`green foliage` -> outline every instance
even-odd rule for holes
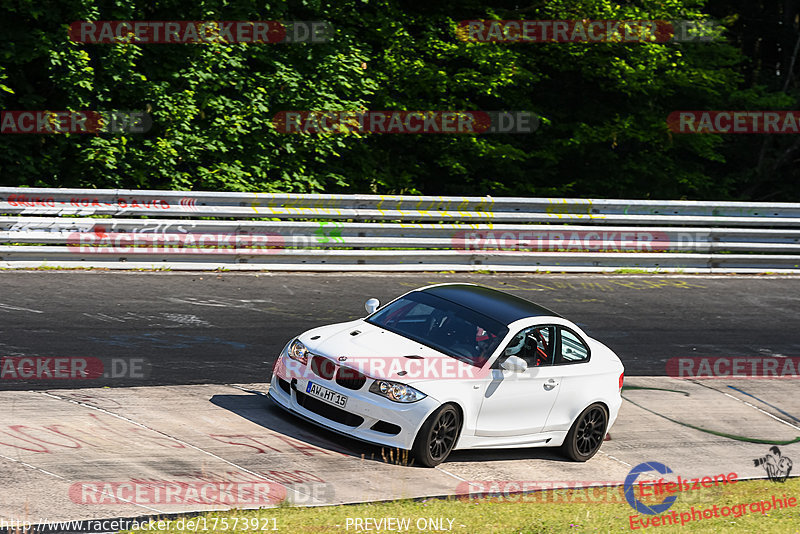
[[[154,122],[147,134],[0,135],[0,182],[4,185],[155,188],[207,190],[547,196],[551,195],[641,198],[758,198],[780,195],[780,200],[799,199],[792,140],[772,140],[776,136],[672,134],[665,119],[674,110],[790,109],[797,102],[796,85],[775,82],[762,58],[748,57],[751,26],[742,22],[754,8],[689,1],[640,0],[633,2],[555,0],[522,7],[507,1],[300,0],[270,4],[252,0],[200,0],[191,4],[174,0],[6,0],[0,10],[0,110],[147,110]],[[459,40],[454,30],[461,19],[701,19],[710,13],[729,26],[725,38],[699,43],[515,44],[470,43]],[[276,113],[287,110],[529,110],[543,118],[534,134],[501,135],[281,134],[270,123]],[[326,20],[336,29],[332,42],[321,44],[80,44],[67,39],[69,23],[80,20]],[[793,72],[780,79],[793,81]]]

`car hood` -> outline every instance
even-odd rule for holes
[[[479,374],[480,369],[449,356],[425,345],[361,320],[331,325],[314,329],[300,336],[300,340],[312,353],[327,357],[339,365],[355,369],[373,378],[380,378],[410,384],[432,380],[472,378]]]

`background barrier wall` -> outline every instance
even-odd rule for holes
[[[631,270],[674,272],[800,273],[800,204],[774,203],[465,197],[434,197],[367,195],[305,195],[295,194],[21,188],[0,188],[0,268],[62,267],[67,268],[394,271],[449,270],[607,272]]]

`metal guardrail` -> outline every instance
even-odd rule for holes
[[[424,197],[369,195],[306,195],[275,193],[229,193],[162,191],[0,188],[0,268],[62,267],[67,268],[286,270],[410,271],[419,270],[560,271],[587,272],[625,270],[704,272],[800,272],[800,204],[770,203],[466,197]]]

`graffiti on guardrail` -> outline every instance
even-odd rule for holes
[[[749,217],[769,219],[774,218],[795,218],[800,215],[800,206],[792,204],[725,202],[642,201],[558,198],[538,199],[508,199],[487,197],[427,197],[380,195],[361,196],[335,195],[302,195],[259,193],[243,193],[219,195],[190,192],[181,193],[153,191],[143,194],[134,190],[88,190],[70,189],[60,190],[32,188],[0,188],[0,208],[101,208],[105,211],[155,208],[159,210],[173,209],[177,212],[205,210],[218,217],[238,216],[242,207],[248,218],[254,215],[252,208],[271,208],[262,214],[266,216],[306,215],[310,218],[316,218],[321,214],[317,210],[365,210],[374,215],[389,211],[400,220],[411,221],[421,215],[440,215],[449,219],[482,217],[497,220],[507,215],[538,214],[552,215],[556,219],[586,218],[603,220],[613,216],[623,223],[627,217],[642,216],[656,216],[664,219],[664,224],[701,224],[706,217]],[[356,213],[338,212],[341,220],[347,219]],[[680,221],[671,221],[674,216],[682,217]]]
[[[553,198],[425,197],[390,195],[316,195],[68,189],[38,188],[0,188],[0,212],[8,216],[0,217],[0,238],[4,243],[0,261],[5,268],[67,267],[154,268],[154,259],[166,269],[203,258],[202,262],[222,268],[235,263],[237,269],[254,270],[270,264],[306,270],[341,265],[345,271],[364,268],[421,270],[427,265],[506,271],[529,267],[531,271],[570,270],[610,271],[628,269],[697,272],[797,272],[800,231],[793,229],[800,217],[800,205],[780,203],[650,201]],[[91,218],[100,215],[121,216],[109,219]]]
[[[11,194],[5,199],[0,196],[0,201],[6,201],[10,207],[38,208],[55,207],[90,208],[94,207],[101,208],[105,207],[119,209],[155,209],[166,210],[172,207],[169,200],[158,198],[147,198],[121,197],[115,198],[111,201],[103,200],[97,197],[88,196],[67,198],[62,199],[51,196],[35,196],[24,194]]]
[[[331,242],[339,242],[343,243],[345,241],[341,235],[343,224],[338,222],[333,222],[321,221],[319,223],[319,227],[315,232],[317,242],[323,244]]]

